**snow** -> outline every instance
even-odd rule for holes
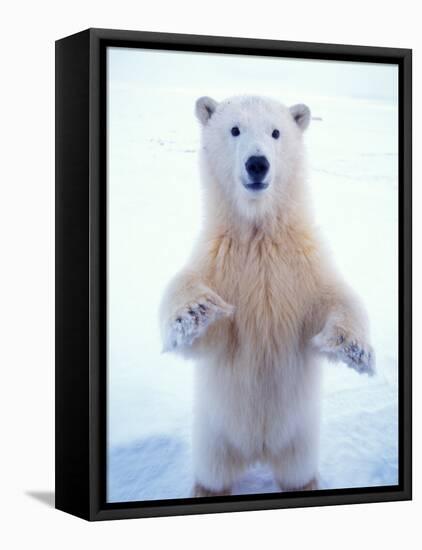
[[[165,285],[186,260],[201,224],[201,201],[197,162],[199,128],[192,111],[196,97],[209,94],[217,99],[238,93],[258,93],[277,97],[287,104],[306,102],[311,108],[314,118],[306,136],[309,159],[309,176],[317,221],[334,255],[338,267],[361,296],[369,313],[373,343],[377,359],[377,376],[361,375],[341,364],[324,364],[323,405],[320,470],[322,488],[366,487],[398,484],[397,376],[398,320],[397,162],[397,120],[396,67],[358,64],[344,68],[344,63],[241,58],[204,57],[199,54],[161,53],[113,48],[109,50],[108,239],[108,449],[107,458],[108,498],[109,502],[179,498],[189,497],[192,483],[190,429],[192,420],[192,364],[169,353],[163,354],[158,329],[158,308]],[[263,465],[255,465],[239,480],[233,491],[238,494],[278,491],[270,471]],[[316,64],[325,78],[315,78]]]

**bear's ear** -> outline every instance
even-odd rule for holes
[[[290,111],[296,123],[303,132],[309,125],[311,117],[311,113],[309,108],[303,104],[298,104],[290,107]]]
[[[204,125],[206,124],[213,114],[218,104],[218,102],[211,98],[206,96],[200,98],[196,101],[195,112],[197,117],[200,122]]]

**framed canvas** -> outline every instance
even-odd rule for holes
[[[56,42],[56,508],[89,520],[95,520],[402,500],[411,499],[411,50],[400,49],[90,29]]]

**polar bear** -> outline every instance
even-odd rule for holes
[[[165,351],[174,351],[196,360],[194,424],[193,428],[194,496],[230,495],[234,481],[247,467],[262,461],[271,468],[282,491],[318,489],[318,464],[320,409],[320,380],[319,355],[342,362],[361,373],[374,374],[374,353],[369,343],[367,315],[358,299],[336,271],[315,227],[308,199],[303,134],[311,120],[310,109],[301,103],[289,108],[275,100],[258,96],[238,96],[219,102],[207,97],[198,98],[195,112],[202,128],[202,145],[200,155],[201,176],[204,194],[205,218],[201,235],[186,266],[170,283],[164,295],[160,311],[160,322]]]

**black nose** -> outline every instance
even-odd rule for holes
[[[246,169],[250,178],[255,182],[260,181],[264,178],[268,171],[270,166],[269,162],[265,156],[250,156],[245,165]]]

